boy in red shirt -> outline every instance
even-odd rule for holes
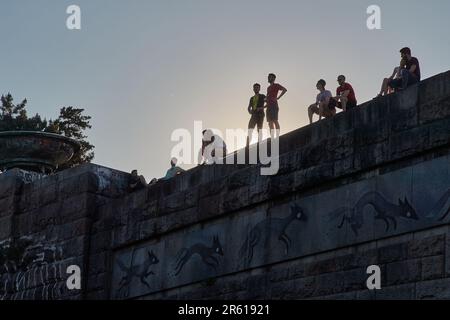
[[[337,80],[339,84],[339,86],[336,90],[336,97],[333,98],[337,101],[338,101],[337,106],[339,108],[343,109],[343,111],[346,111],[351,109],[357,106],[357,102],[354,90],[352,86],[344,80],[346,80],[346,79],[344,75],[340,75]]]
[[[278,120],[278,111],[279,113],[278,101],[287,91],[287,89],[275,82],[276,75],[272,73],[268,75],[268,81],[270,84],[267,89],[266,104],[267,109],[266,112],[266,116],[269,126],[269,130],[274,130],[275,128],[278,132],[280,130],[280,126]],[[282,91],[280,95],[278,96],[279,91]]]

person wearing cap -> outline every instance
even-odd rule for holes
[[[317,90],[319,90],[319,93],[316,98],[316,102],[308,107],[308,116],[311,125],[313,117],[313,113],[319,115],[319,122],[322,117],[328,118],[334,116],[336,113],[335,105],[336,107],[336,101],[332,97],[332,93],[328,90],[325,89],[326,81],[320,78],[316,85]]]
[[[198,158],[198,165],[204,164],[223,163],[223,158],[227,155],[227,150],[226,145],[222,138],[215,134],[209,129],[202,131],[203,136],[202,141],[202,147],[199,151]]]

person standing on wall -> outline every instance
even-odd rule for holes
[[[272,139],[274,136],[274,131],[276,130],[278,136],[280,130],[280,126],[278,121],[279,107],[278,102],[284,95],[288,90],[281,85],[275,82],[277,76],[271,72],[268,76],[269,87],[267,88],[266,105],[267,110],[266,111],[266,117],[269,125],[269,129],[271,133]],[[281,91],[280,95],[277,94]]]

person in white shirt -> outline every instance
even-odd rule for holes
[[[389,78],[385,78],[382,83],[381,90],[378,96],[381,96],[389,94],[393,92],[393,89],[388,85],[391,80],[394,79],[400,79],[401,77],[401,70],[405,68],[407,61],[406,59],[402,59],[400,62],[400,66],[394,68],[394,70],[392,74]]]
[[[336,100],[332,99],[332,95],[330,91],[325,89],[326,84],[325,80],[321,79],[316,84],[317,91],[318,89],[320,93],[316,96],[316,102],[308,107],[308,115],[310,123],[311,124],[313,120],[313,114],[319,115],[319,121],[321,120],[322,116],[326,118],[332,117],[337,113],[335,108],[336,104]]]
[[[227,153],[226,149],[226,145],[222,138],[215,134],[209,129],[203,131],[202,147],[199,151],[198,158],[198,164],[200,165],[204,164],[223,163],[223,159]]]

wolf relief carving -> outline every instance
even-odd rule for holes
[[[398,198],[398,203],[394,203],[386,200],[384,196],[378,192],[368,192],[360,198],[353,208],[347,207],[341,207],[331,212],[330,214],[331,218],[342,217],[341,221],[337,228],[341,229],[347,222],[356,236],[359,232],[364,223],[364,209],[368,206],[372,206],[376,212],[375,219],[383,221],[386,227],[386,232],[390,230],[391,224],[394,230],[397,228],[397,219],[401,218],[413,220],[420,220],[415,210],[406,197],[403,200]]]
[[[195,244],[188,248],[183,248],[177,253],[177,257],[174,270],[176,276],[181,272],[185,264],[190,260],[192,256],[197,255],[201,257],[203,263],[211,267],[216,270],[219,264],[219,259],[215,256],[222,256],[224,255],[221,243],[220,242],[218,236],[214,236],[212,244],[210,247],[207,246],[202,243]]]
[[[251,228],[239,252],[239,256],[244,259],[245,265],[249,265],[253,258],[255,247],[262,242],[261,240],[265,237],[273,233],[274,233],[276,238],[284,244],[284,253],[288,256],[291,244],[291,240],[287,232],[287,228],[295,221],[302,221],[307,219],[302,208],[295,204],[290,206],[290,214],[283,218],[266,218]]]
[[[155,275],[153,271],[149,270],[151,266],[159,263],[159,261],[155,254],[151,251],[147,251],[147,255],[144,263],[140,265],[134,265],[135,251],[133,251],[129,268],[119,259],[117,263],[120,269],[124,274],[119,282],[118,297],[129,297],[129,287],[134,277],[135,278],[139,278],[140,282],[150,288],[150,285],[147,281],[148,276]]]

